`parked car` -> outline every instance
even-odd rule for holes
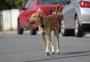
[[[22,8],[20,12],[20,15],[18,17],[18,25],[17,30],[18,34],[23,34],[23,31],[26,29],[30,29],[30,33],[31,35],[35,35],[37,30],[38,30],[38,28],[37,24],[33,23],[35,24],[29,24],[29,20],[31,15],[37,11],[39,9],[43,10],[46,15],[51,15],[53,12],[54,11],[56,10],[56,4],[60,3],[62,5],[59,6],[62,10],[63,9],[63,5],[62,4],[64,3],[64,0],[28,0],[27,4],[23,7]]]
[[[63,18],[62,22],[61,31],[62,35],[67,36],[65,35],[70,35],[71,33],[77,37],[81,37],[84,36],[85,32],[88,32],[86,31],[90,32],[90,0],[68,0],[64,8],[63,9],[62,14],[63,12]]]

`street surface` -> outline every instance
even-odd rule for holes
[[[29,32],[26,32],[22,35],[17,35],[17,33],[15,32],[2,32],[4,33],[0,33],[0,62],[90,62],[90,35],[88,35],[82,38],[72,37],[68,36],[66,37],[62,37],[61,36],[60,41],[62,48],[62,50],[63,54],[49,56],[45,56],[43,48],[43,43],[42,39],[40,35],[33,36],[29,35]],[[55,37],[54,37],[52,33],[53,42],[54,41],[56,41]]]

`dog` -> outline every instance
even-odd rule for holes
[[[45,53],[48,57],[50,54],[50,49],[48,48],[51,48],[51,54],[54,55],[55,54],[59,54],[60,52],[60,46],[59,39],[61,27],[61,21],[63,17],[62,18],[62,14],[58,14],[58,11],[55,12],[57,13],[53,15],[49,15],[47,16],[42,13],[44,12],[39,9],[39,11],[38,11],[31,16],[30,20],[31,22],[29,23],[38,23],[39,32],[40,34],[41,32],[42,36],[44,42],[45,48],[44,47]],[[54,31],[54,35],[56,36],[57,40],[56,45],[57,43],[56,50],[55,48],[52,41],[51,36],[52,31]]]

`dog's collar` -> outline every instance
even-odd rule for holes
[[[42,26],[43,29],[47,29],[48,25],[47,23]]]
[[[44,26],[44,27],[46,30],[48,26],[47,22]]]

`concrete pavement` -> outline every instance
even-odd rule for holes
[[[17,35],[17,33],[15,32],[5,32],[1,33],[3,35],[0,35],[0,62],[90,62],[90,37],[77,38],[75,37],[62,37],[60,38],[61,42],[60,42],[63,48],[63,53],[62,55],[58,55],[46,56],[44,55],[43,44],[41,37],[42,36],[36,35],[38,36],[31,36],[30,37],[29,32],[26,32],[22,35]],[[52,37],[55,42],[55,38],[53,35]]]

